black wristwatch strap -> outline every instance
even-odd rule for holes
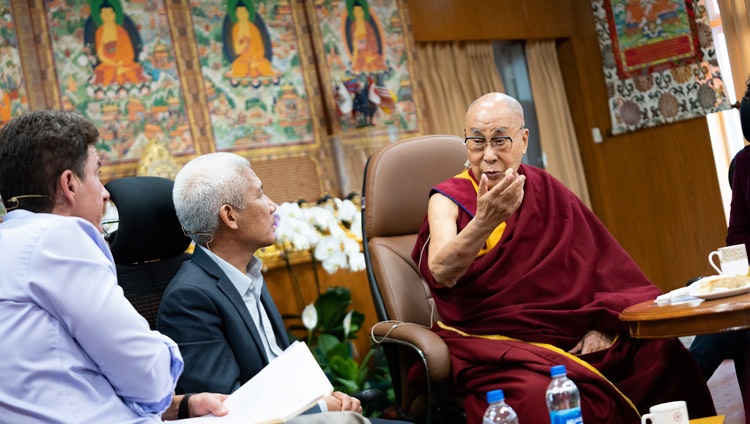
[[[186,393],[180,402],[178,410],[178,419],[183,419],[190,418],[189,411],[189,398],[195,393]]]

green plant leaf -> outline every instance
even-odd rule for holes
[[[370,368],[369,363],[375,351],[372,347],[362,360],[358,367],[358,372],[356,381],[359,388],[364,389],[367,382],[367,378],[370,373]]]
[[[329,287],[327,291],[319,296],[315,303],[318,314],[318,329],[324,332],[342,325],[343,320],[351,303],[351,295],[349,289],[345,287]]]
[[[358,311],[352,310],[351,325],[349,333],[349,339],[353,339],[357,338],[357,333],[361,328],[365,318],[364,314]]]
[[[353,381],[356,387],[357,378],[359,377],[359,365],[352,358],[348,357],[337,356],[332,358],[331,357],[329,363],[331,368],[336,374],[340,378]]]
[[[354,393],[358,391],[359,391],[358,386],[354,381],[346,379],[338,378],[338,377],[334,380],[342,386],[343,390],[339,390],[346,393]]]
[[[319,333],[325,333],[334,335],[341,340],[349,340],[358,338],[357,333],[362,327],[364,320],[364,314],[355,310],[348,311],[351,304],[351,297],[350,290],[345,287],[331,287],[316,300],[315,305],[318,315],[318,324],[315,330]],[[351,314],[348,334],[345,336],[344,322],[348,314]]]
[[[332,335],[328,334],[320,334],[318,338],[318,347],[327,358],[330,351],[337,345],[341,344],[341,341],[336,337]]]
[[[352,359],[352,350],[351,346],[347,343],[339,343],[331,348],[328,352],[328,359],[331,360],[335,357],[339,357]]]

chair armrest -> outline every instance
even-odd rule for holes
[[[414,349],[421,356],[431,380],[442,383],[451,380],[451,361],[447,346],[443,340],[429,328],[418,324],[395,321],[384,321],[375,324],[371,329],[371,338],[374,343],[395,343],[405,345]]]

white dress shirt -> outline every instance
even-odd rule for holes
[[[260,297],[264,282],[261,272],[262,262],[254,256],[248,264],[246,273],[243,273],[235,267],[209,250],[201,246],[197,246],[205,251],[217,264],[230,280],[233,285],[241,296],[252,318],[253,323],[259,333],[269,362],[274,359],[284,351],[279,346],[276,337],[265,309],[262,304]]]

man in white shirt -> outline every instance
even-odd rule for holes
[[[221,402],[225,396],[202,393],[192,397],[173,396],[174,386],[183,368],[180,352],[172,340],[152,330],[127,300],[117,282],[115,267],[110,251],[101,234],[102,206],[109,196],[98,178],[100,160],[95,148],[99,133],[92,123],[79,115],[58,111],[37,111],[12,119],[0,131],[0,195],[8,212],[0,226],[0,378],[0,421],[17,423],[40,422],[46,423],[99,422],[136,423],[159,422],[164,418],[176,418],[181,407],[184,415],[227,414]]]

